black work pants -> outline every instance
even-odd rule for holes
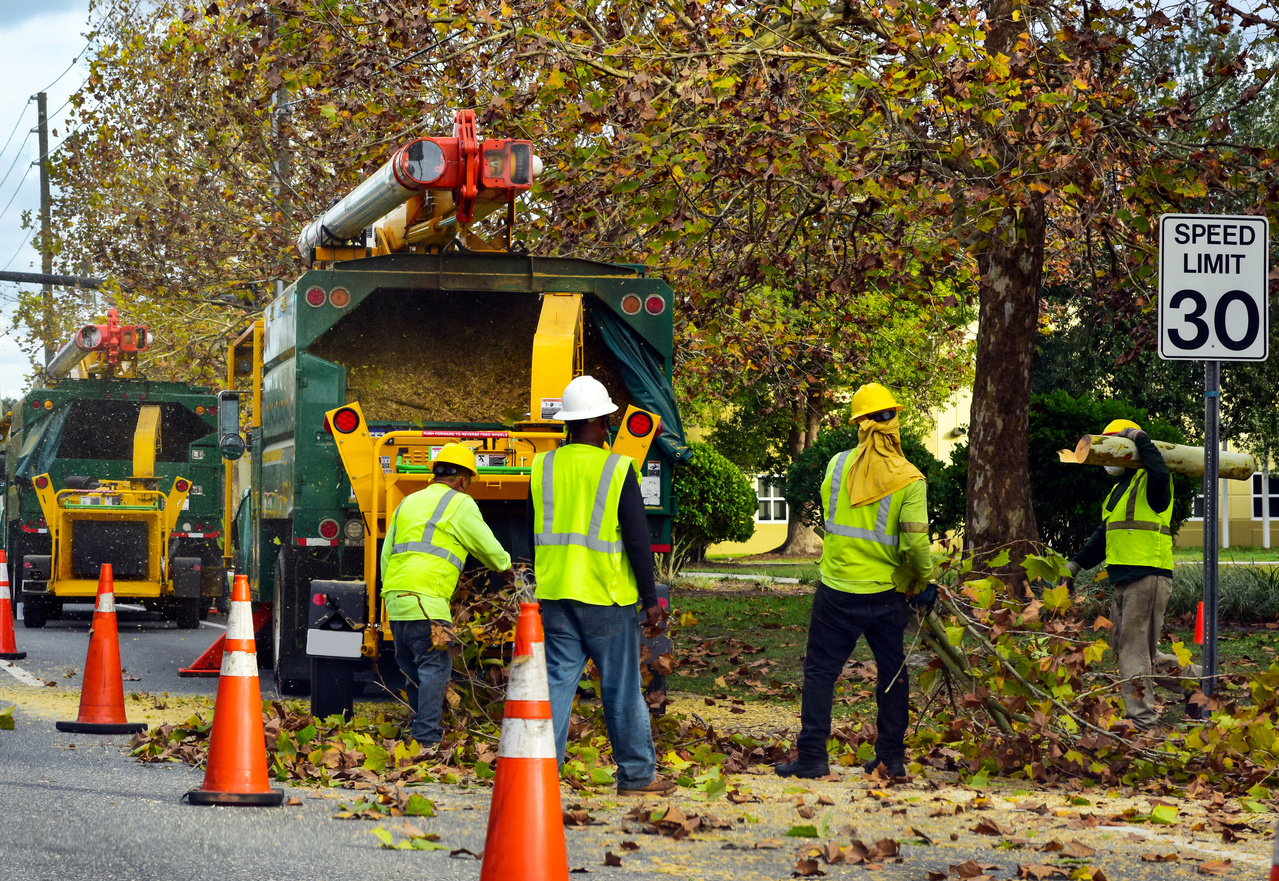
[[[819,582],[813,601],[804,667],[801,719],[802,727],[798,742],[799,759],[826,762],[835,683],[853,651],[858,638],[864,635],[876,661],[878,676],[876,695],[878,709],[876,755],[885,762],[903,760],[905,756],[904,738],[908,724],[909,708],[908,682],[904,664],[904,632],[909,619],[909,607],[900,591],[887,592],[882,599],[868,604],[866,597],[835,590]]]

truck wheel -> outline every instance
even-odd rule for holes
[[[42,597],[34,597],[28,596],[23,603],[23,623],[26,628],[42,628],[46,625],[47,615],[46,600]]]
[[[199,625],[199,606],[202,600],[199,596],[192,598],[175,598],[172,602],[173,617],[178,629],[187,630],[197,629]]]
[[[341,659],[312,657],[311,662],[311,712],[314,717],[322,719],[332,715],[341,714],[349,720],[353,714],[354,676],[354,662]]]

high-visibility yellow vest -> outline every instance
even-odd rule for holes
[[[1163,512],[1155,512],[1147,502],[1148,473],[1144,468],[1137,471],[1111,511],[1106,509],[1109,498],[1102,504],[1102,516],[1106,529],[1106,560],[1109,565],[1143,566],[1171,570],[1173,566],[1173,545],[1171,529],[1172,500]]]
[[[623,546],[617,509],[628,468],[634,467],[634,459],[586,444],[571,444],[534,457],[531,469],[531,493],[534,510],[534,564],[538,599],[571,599],[594,605],[635,605],[638,600],[637,581]]]
[[[901,490],[872,503],[856,507],[851,507],[847,491],[842,491],[852,467],[852,450],[835,455],[829,464],[822,486],[824,521],[823,551],[820,566],[824,583],[852,582],[867,583],[869,593],[894,588],[893,573],[901,562],[899,523],[905,489]]]
[[[382,576],[382,591],[384,596],[393,593],[410,593],[418,596],[424,618],[450,620],[449,602],[467,558],[467,549],[445,527],[449,518],[463,501],[464,496],[442,483],[435,483],[406,497],[393,514],[393,544],[389,562]]]

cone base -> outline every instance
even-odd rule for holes
[[[110,734],[128,734],[141,732],[147,729],[147,723],[93,723],[74,721],[59,721],[55,723],[55,728],[60,731],[75,733]]]
[[[190,803],[194,805],[268,806],[278,806],[282,804],[285,796],[283,792],[271,789],[265,792],[246,793],[219,792],[204,790],[192,790],[185,794]]]
[[[27,652],[22,651],[20,652],[0,652],[0,659],[7,660],[17,660],[27,658]]]
[[[185,668],[179,670],[178,675],[184,678],[200,677],[209,678],[216,678],[220,676],[220,669],[216,670],[189,669]]]

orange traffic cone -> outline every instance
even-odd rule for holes
[[[18,660],[26,657],[26,652],[17,651],[13,623],[13,612],[11,595],[7,573],[7,563],[6,552],[0,548],[0,659],[9,660]]]
[[[567,881],[568,871],[558,769],[549,696],[543,629],[537,603],[522,603],[516,630],[515,651],[508,684],[495,781],[491,804],[480,881],[518,878],[522,881]]]
[[[203,788],[187,792],[187,797],[193,805],[223,805],[278,806],[283,802],[284,793],[271,788],[269,782],[249,583],[246,575],[236,575],[234,583]]]
[[[83,678],[79,714],[75,721],[59,721],[54,725],[59,731],[82,733],[112,734],[133,733],[146,729],[146,723],[131,723],[127,721],[124,709],[122,675],[114,597],[112,564],[102,564],[96,602]]]
[[[1198,605],[1194,636],[1194,643],[1198,645],[1202,645],[1204,641],[1204,605],[1201,600]]]

